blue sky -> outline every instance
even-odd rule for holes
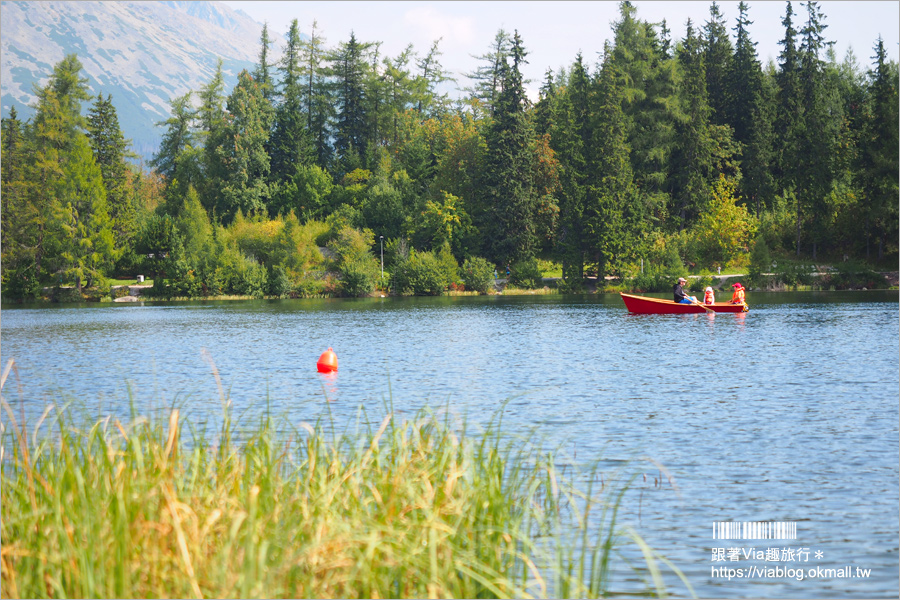
[[[518,30],[529,53],[525,76],[532,80],[529,90],[533,93],[539,87],[546,70],[570,65],[580,50],[589,65],[595,64],[606,40],[612,37],[611,25],[618,17],[618,2],[598,1],[534,1],[443,1],[439,2],[397,1],[271,1],[225,1],[227,5],[243,11],[259,22],[268,22],[271,31],[284,35],[292,19],[297,19],[302,31],[308,34],[314,19],[329,48],[347,40],[352,30],[361,42],[382,42],[382,54],[396,57],[411,43],[419,54],[426,53],[434,41],[440,37],[441,64],[459,77],[461,85],[469,85],[462,75],[474,70],[480,64],[472,56],[486,53],[498,29]],[[827,41],[834,41],[838,59],[842,59],[851,46],[858,62],[864,69],[870,65],[876,38],[881,35],[891,58],[896,61],[900,52],[900,2],[892,1],[820,1],[827,27],[824,33]],[[781,24],[785,9],[785,1],[748,2],[751,40],[756,41],[759,58],[764,63],[777,59],[784,30]],[[655,23],[665,18],[674,42],[682,38],[689,17],[698,28],[708,19],[710,2],[665,2],[636,0],[638,17]],[[718,2],[730,30],[734,26],[738,2]],[[794,1],[795,26],[798,30],[805,20],[806,6]]]

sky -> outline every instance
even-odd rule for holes
[[[474,56],[486,54],[498,30],[518,30],[528,54],[524,75],[529,80],[529,95],[535,97],[548,69],[555,71],[570,66],[579,51],[593,70],[606,40],[611,40],[613,23],[619,16],[619,3],[612,1],[352,1],[225,1],[226,5],[242,10],[260,23],[267,22],[271,31],[284,36],[293,18],[297,20],[302,32],[309,34],[314,20],[328,48],[347,41],[352,30],[359,42],[382,42],[381,51],[384,56],[397,57],[410,43],[420,56],[425,55],[435,40],[440,39],[441,65],[457,77],[460,87],[471,85],[463,75],[473,72],[481,63]],[[900,54],[900,1],[824,1],[819,3],[825,16],[825,40],[833,41],[837,59],[842,60],[851,47],[861,69],[869,68],[876,38],[881,35],[890,58],[897,61]],[[666,20],[673,42],[683,39],[688,18],[699,28],[708,20],[711,1],[646,1],[636,0],[637,17],[651,22]],[[785,33],[781,23],[785,10],[785,1],[749,1],[748,17],[753,23],[749,28],[751,39],[757,43],[758,56],[763,64],[776,60],[781,48],[778,43]],[[719,6],[730,30],[735,26],[738,2],[720,1]],[[805,21],[805,4],[793,1],[795,28],[799,30]]]

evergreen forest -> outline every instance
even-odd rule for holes
[[[877,38],[864,58],[835,56],[819,2],[785,3],[783,21],[758,25],[783,30],[778,60],[762,65],[751,36],[751,8],[742,1],[736,21],[728,24],[714,1],[704,24],[688,22],[684,39],[672,40],[666,23],[643,20],[630,2],[621,2],[610,41],[558,71],[547,70],[536,103],[527,96],[521,68],[528,62],[527,40],[502,29],[482,48],[477,69],[458,82],[442,65],[440,43],[386,57],[379,43],[350,38],[330,45],[315,23],[303,37],[297,19],[288,24],[283,48],[274,48],[267,25],[262,29],[257,64],[228,91],[221,69],[201,88],[170,100],[171,116],[160,124],[161,144],[149,164],[138,164],[119,123],[113,97],[90,93],[77,55],[64,57],[37,91],[34,116],[23,123],[13,108],[2,121],[2,292],[4,300],[46,297],[48,288],[79,299],[109,292],[111,283],[143,275],[154,282],[148,293],[161,298],[357,296],[375,293],[438,294],[457,289],[485,292],[499,273],[523,287],[539,286],[548,269],[555,270],[562,291],[581,291],[589,281],[641,289],[668,289],[674,276],[740,269],[757,278],[788,265],[852,262],[874,269],[898,262],[898,67]]]

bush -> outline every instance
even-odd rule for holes
[[[243,288],[242,293],[250,296],[254,298],[263,298],[268,288],[268,274],[266,268],[260,264],[256,264],[244,272]]]
[[[268,279],[268,294],[274,296],[281,297],[289,293],[293,286],[292,282],[285,270],[281,265],[275,265],[269,270]]]
[[[52,294],[52,301],[62,303],[79,303],[85,301],[85,296],[74,287],[59,287],[61,288],[56,288]]]
[[[805,263],[790,263],[784,262],[777,266],[775,270],[775,279],[780,282],[789,287],[796,287],[802,285],[810,285],[812,281],[813,266]]]
[[[701,273],[699,277],[693,278],[688,278],[688,290],[697,293],[702,293],[706,287],[711,287],[714,283],[714,278],[712,274],[706,273]]]
[[[335,211],[326,218],[327,230],[320,232],[315,239],[315,243],[319,246],[328,246],[340,235],[342,231],[348,228],[360,230],[364,228],[364,221],[363,216],[360,210],[348,204],[342,204]]]
[[[340,288],[342,295],[352,297],[362,297],[370,295],[374,292],[376,283],[379,278],[379,269],[372,257],[367,254],[353,257],[344,261],[340,270],[341,278],[341,284]]]
[[[445,241],[437,253],[436,258],[440,264],[443,278],[446,287],[457,282],[459,278],[459,266],[451,251],[449,242]]]
[[[119,298],[125,297],[130,295],[130,286],[126,285],[122,285],[110,290],[111,291],[110,295],[113,300]]]
[[[308,298],[319,297],[326,294],[326,280],[309,277],[301,280],[294,286],[290,293],[291,297]]]
[[[768,278],[762,274],[768,272],[772,267],[772,261],[770,252],[764,235],[760,234],[756,238],[750,257],[749,274],[750,281],[755,285],[759,286],[764,284]]]
[[[644,273],[639,274],[627,282],[631,290],[638,292],[650,292],[654,293],[667,292],[672,290],[674,277],[661,270],[649,269]]]
[[[828,275],[823,283],[838,290],[863,288],[870,289],[885,289],[889,287],[885,277],[866,266],[851,261],[842,263],[836,265],[837,273]]]
[[[586,292],[584,281],[575,277],[568,280],[564,279],[559,279],[557,282],[557,288],[560,294],[582,294]]]
[[[486,259],[479,257],[473,257],[468,259],[464,262],[461,270],[463,282],[466,289],[476,291],[480,293],[485,293],[494,286],[494,268]]]
[[[446,273],[444,267],[436,256],[430,252],[416,252],[410,249],[408,257],[397,256],[392,277],[396,291],[401,294],[426,295],[440,295],[450,282],[446,280]]]
[[[543,286],[543,276],[536,259],[532,258],[526,260],[520,261],[512,265],[509,281],[509,284],[515,287],[526,289],[535,289]]]

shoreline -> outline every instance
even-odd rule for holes
[[[219,296],[155,298],[143,295],[154,286],[136,283],[111,287],[108,295],[102,297],[86,295],[82,300],[61,299],[53,296],[63,290],[71,298],[75,286],[46,287],[42,289],[42,296],[26,302],[21,300],[3,300],[4,305],[28,304],[141,303],[145,302],[259,300],[332,298],[339,299],[343,297],[323,295],[311,296],[265,296],[258,298],[246,295],[223,295]],[[560,294],[558,290],[559,277],[545,277],[541,289],[507,288],[507,279],[500,278],[496,279],[492,290],[484,294],[471,291],[445,291],[442,296],[513,295],[537,295]],[[815,285],[788,285],[783,282],[764,287],[747,286],[749,292],[831,291],[868,291],[866,286],[850,286],[845,289],[823,289]],[[573,295],[608,293],[653,293],[628,288],[623,285],[613,285],[610,289],[598,290],[596,277],[586,277],[584,283],[584,292]],[[726,291],[730,282],[748,278],[748,274],[728,274],[724,275],[712,275],[714,289],[720,292]],[[871,289],[898,289],[900,285],[900,271],[885,271],[876,273],[883,277],[888,287]],[[368,298],[403,297],[384,290],[375,290]],[[837,270],[831,269],[818,271],[809,276],[814,280],[831,276]],[[688,280],[696,280],[705,276],[687,275]],[[618,281],[614,278],[606,277],[607,282]],[[766,277],[773,277],[775,273],[765,273]],[[118,296],[126,288],[128,292]]]

